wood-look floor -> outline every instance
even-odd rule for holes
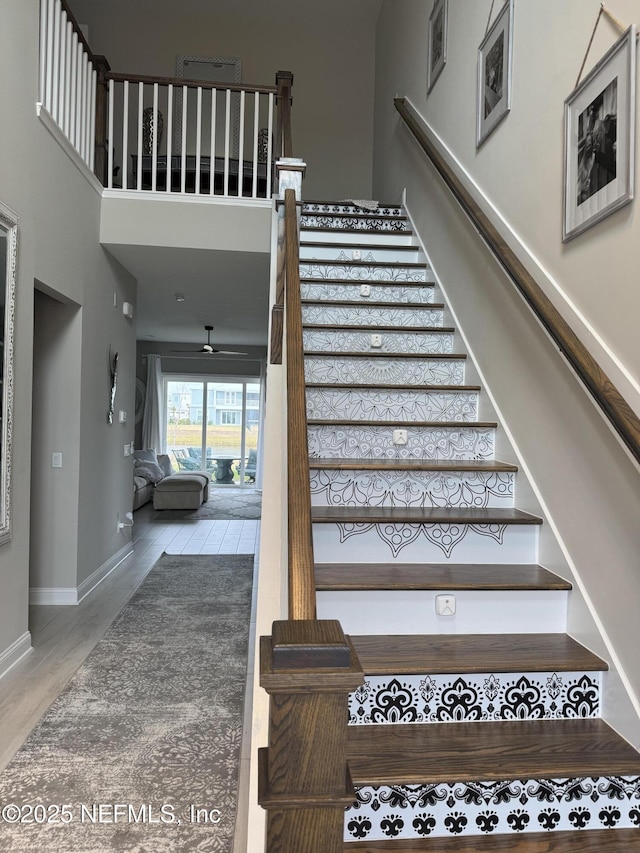
[[[551,720],[549,721],[453,723],[417,725],[382,725],[349,727],[347,750],[349,765],[354,785],[449,783],[473,780],[556,778],[607,775],[640,775],[640,754],[600,719]]]

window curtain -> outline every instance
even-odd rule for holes
[[[147,379],[142,428],[142,449],[154,449],[158,453],[162,452],[162,379],[161,356],[156,354],[147,354]]]

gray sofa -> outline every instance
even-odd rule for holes
[[[152,450],[139,450],[134,452],[133,487],[133,507],[134,511],[153,499],[154,490],[157,483],[173,473],[169,457],[165,454],[157,454]]]
[[[138,509],[152,499],[156,510],[169,509],[195,509],[208,500],[210,478],[208,473],[198,471],[173,473],[169,455],[159,454],[152,450],[134,451],[133,510]]]

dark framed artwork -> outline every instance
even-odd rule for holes
[[[477,121],[476,148],[481,145],[507,115],[511,107],[512,42],[513,20],[513,0],[507,0],[501,11],[483,40],[478,51],[477,92]]]
[[[636,27],[631,25],[564,102],[565,129],[563,243],[568,241],[632,200],[634,192],[634,173],[636,58]]]
[[[429,18],[428,37],[427,92],[430,92],[443,69],[447,59],[447,30],[448,0],[436,0]]]

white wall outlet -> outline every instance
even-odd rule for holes
[[[364,297],[366,297],[370,296],[371,290],[370,285],[368,284],[361,284],[360,289],[360,295]]]
[[[370,343],[371,347],[375,347],[378,348],[382,346],[382,335],[377,333],[373,333],[375,334],[371,334],[371,338]]]
[[[51,467],[54,468],[63,468],[62,461],[62,452],[52,452]]]
[[[443,594],[435,596],[435,608],[437,616],[453,616],[456,612],[456,599],[454,595],[450,594]]]
[[[352,256],[353,260],[361,260],[361,250],[359,249],[353,249],[352,252]]]
[[[392,436],[393,444],[398,445],[406,445],[408,440],[408,431],[405,429],[395,429]]]
[[[126,423],[127,419],[127,412],[122,410],[119,411],[119,415],[118,417],[119,423],[123,424]]]

